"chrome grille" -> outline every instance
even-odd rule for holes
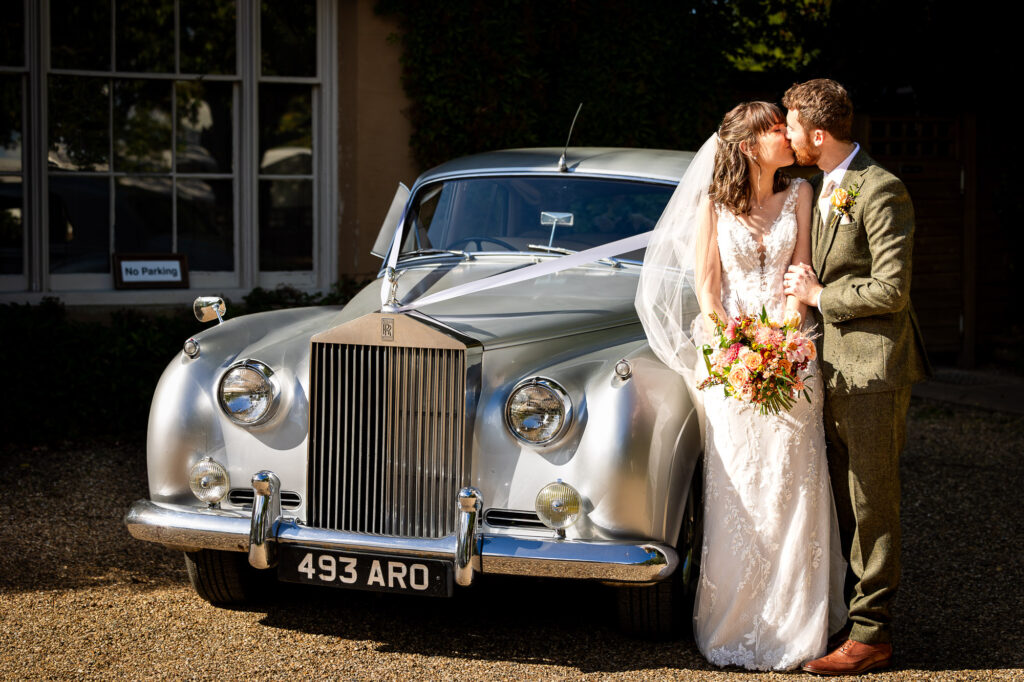
[[[465,383],[465,354],[463,350],[313,342],[311,361],[311,402],[308,464],[307,524],[314,527],[391,536],[436,538],[455,533],[456,498],[462,479]]]

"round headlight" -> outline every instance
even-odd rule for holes
[[[210,458],[204,458],[193,466],[190,471],[189,478],[190,487],[194,495],[200,500],[208,504],[216,504],[224,498],[229,489],[229,479],[226,469]]]
[[[558,530],[569,527],[578,520],[582,504],[581,496],[573,487],[559,480],[546,486],[540,490],[535,501],[535,508],[539,518],[547,527]]]
[[[571,419],[571,402],[566,392],[557,384],[551,380],[540,378],[531,378],[519,383],[512,391],[506,404],[506,423],[512,434],[522,441],[532,445],[543,445],[551,443],[564,433]]]
[[[263,363],[253,360],[245,360],[228,369],[221,380],[219,391],[220,404],[229,418],[236,423],[244,425],[253,425],[261,423],[270,418],[277,401],[278,389],[271,369]]]

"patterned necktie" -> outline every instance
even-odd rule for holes
[[[824,224],[827,225],[827,219],[830,207],[831,195],[837,184],[830,178],[826,176],[818,201],[821,218]]]

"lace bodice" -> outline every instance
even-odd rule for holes
[[[700,579],[695,599],[694,637],[702,653],[715,665],[738,665],[757,670],[789,669],[825,653],[827,635],[837,630],[848,617],[842,591],[845,572],[828,477],[822,416],[824,388],[813,360],[802,377],[812,390],[810,403],[800,397],[792,409],[771,417],[758,414],[756,406],[726,396],[720,388],[705,392],[704,525]],[[781,212],[764,235],[763,250],[737,216],[716,205],[718,242],[722,265],[722,302],[728,315],[759,314],[762,306],[777,320],[784,309],[783,276],[792,258],[797,238],[796,200],[801,180],[794,180],[786,195]],[[698,363],[698,381],[706,375]]]
[[[789,188],[781,211],[764,236],[762,248],[737,216],[720,204],[716,204],[718,244],[722,267],[722,303],[727,314],[732,317],[742,314],[757,315],[764,307],[772,318],[780,319],[784,310],[783,277],[791,261],[797,238],[796,206],[799,187],[804,180],[794,179]]]

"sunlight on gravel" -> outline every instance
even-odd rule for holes
[[[479,679],[494,680],[590,678],[712,680],[811,679],[803,675],[754,674],[711,669],[689,639],[663,643],[637,642],[614,631],[614,593],[599,585],[552,581],[487,578],[449,600],[281,586],[265,600],[246,609],[218,609],[197,598],[188,583],[181,554],[131,539],[121,522],[128,504],[147,493],[142,444],[110,441],[0,450],[0,520],[0,679]],[[897,608],[896,668],[870,680],[977,680],[1024,679],[1024,555],[1019,548],[1024,526],[1024,418],[915,399],[911,409],[909,443],[902,462],[904,546],[904,576]]]

